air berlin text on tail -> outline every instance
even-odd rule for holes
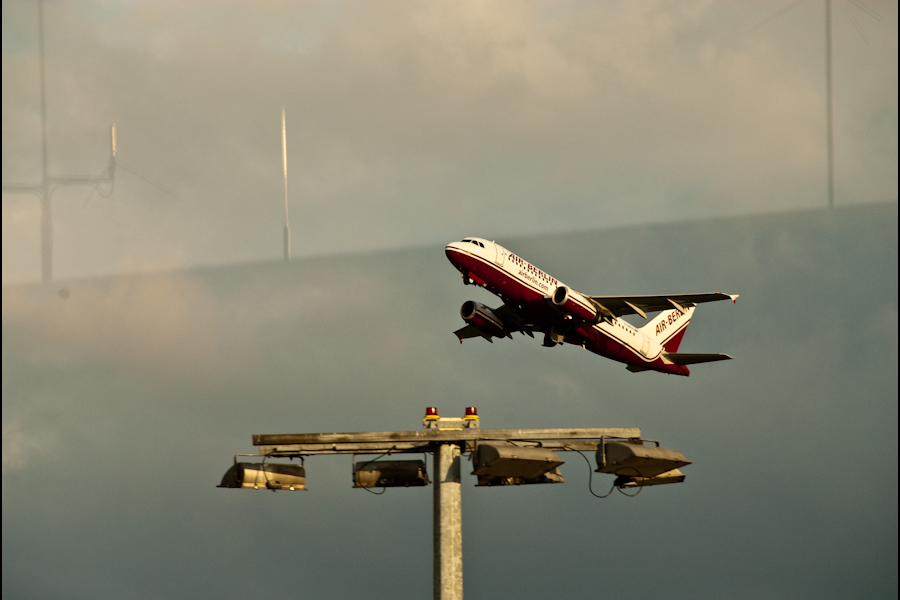
[[[516,331],[534,338],[535,332],[543,336],[543,345],[550,348],[565,343],[575,345],[624,364],[630,372],[652,371],[689,376],[688,365],[730,359],[728,354],[678,354],[678,349],[697,304],[723,300],[736,301],[738,296],[721,293],[700,293],[639,296],[593,296],[583,294],[567,286],[496,243],[480,238],[470,237],[446,246],[445,251],[449,260],[460,272],[464,283],[482,287],[501,298],[503,305],[495,309],[470,300],[462,304],[461,315],[466,325],[454,333],[461,341],[478,336],[492,343],[493,338],[511,338]],[[620,317],[637,313],[649,322],[638,329]],[[661,312],[651,319],[646,313]]]

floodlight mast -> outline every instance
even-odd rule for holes
[[[434,457],[433,468],[434,489],[433,502],[433,593],[436,600],[462,600],[463,592],[461,486],[461,453],[468,452],[477,454],[478,446],[514,446],[533,453],[539,450],[552,454],[557,451],[597,451],[605,440],[618,440],[623,443],[643,445],[639,428],[543,429],[480,429],[477,409],[468,407],[464,418],[441,418],[435,407],[429,407],[423,420],[423,429],[409,431],[253,435],[253,442],[264,461],[276,457],[304,457],[323,454],[349,454],[392,455],[411,453],[432,453]],[[486,477],[487,485],[564,482],[561,477],[553,476],[539,480],[511,472],[509,477]],[[380,484],[386,487],[401,487],[421,484],[420,480]],[[675,482],[676,477],[665,480],[641,481],[642,485]],[[229,481],[227,473],[220,487],[241,487]],[[256,472],[264,472],[269,463],[255,464]],[[373,487],[360,484],[355,465],[355,487]],[[267,489],[286,489],[281,482]],[[643,455],[636,458],[629,456],[629,460],[644,460]],[[563,461],[557,461],[546,468],[553,468]],[[419,472],[415,466],[411,471],[413,477]],[[685,459],[675,465],[690,464]],[[363,463],[367,468],[378,462]],[[603,473],[612,473],[614,469],[606,468]]]
[[[442,600],[463,599],[461,484],[460,446],[453,443],[441,443],[434,449],[434,475],[435,481],[433,515],[433,574],[434,598]]]

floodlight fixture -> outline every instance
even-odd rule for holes
[[[421,460],[389,460],[383,461],[371,460],[363,462],[355,462],[353,469],[353,488],[411,487],[425,486],[430,484],[427,473],[425,461]]]
[[[614,485],[620,489],[660,485],[663,484],[680,483],[685,480],[685,475],[678,469],[674,469],[653,477],[642,477],[621,475],[616,478]]]
[[[522,485],[544,483],[566,483],[557,468],[564,463],[554,451],[539,447],[527,446],[519,446],[509,443],[500,442],[498,443],[478,443],[473,456],[473,474],[478,477],[478,486]]]
[[[691,463],[680,453],[671,449],[654,446],[619,441],[609,442],[602,440],[597,449],[596,458],[598,466],[595,472],[612,474],[637,479],[653,478]]]
[[[246,463],[236,462],[224,475],[218,487],[223,488],[246,489],[268,489],[272,490],[305,491],[305,467],[301,465],[274,463]]]

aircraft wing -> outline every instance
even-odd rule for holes
[[[667,310],[674,308],[682,311],[686,308],[700,303],[724,300],[731,300],[735,303],[738,296],[719,293],[694,294],[655,295],[649,296],[587,296],[591,301],[599,306],[605,315],[607,311],[614,316],[621,316],[631,314],[639,314],[646,319],[646,313]]]
[[[494,309],[494,313],[503,321],[505,327],[512,332],[520,332],[534,338],[532,331],[539,331],[538,327],[522,318],[515,310],[505,303],[501,307]]]
[[[503,323],[506,334],[502,337],[507,337],[511,338],[511,333],[520,332],[534,338],[533,331],[540,331],[538,327],[520,317],[515,310],[505,304],[500,307],[495,309],[491,309],[494,314],[498,316]],[[468,325],[454,332],[461,343],[465,339],[476,337],[482,337],[493,344],[492,337],[482,332],[472,325]]]

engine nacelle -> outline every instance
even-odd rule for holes
[[[565,286],[559,286],[554,291],[549,301],[559,310],[564,313],[587,322],[595,323],[600,320],[601,315],[597,309],[590,300],[581,294]]]
[[[480,303],[471,300],[465,302],[462,306],[460,312],[461,317],[470,325],[476,328],[480,332],[488,336],[503,337],[508,335],[504,327],[502,320],[488,307]]]

